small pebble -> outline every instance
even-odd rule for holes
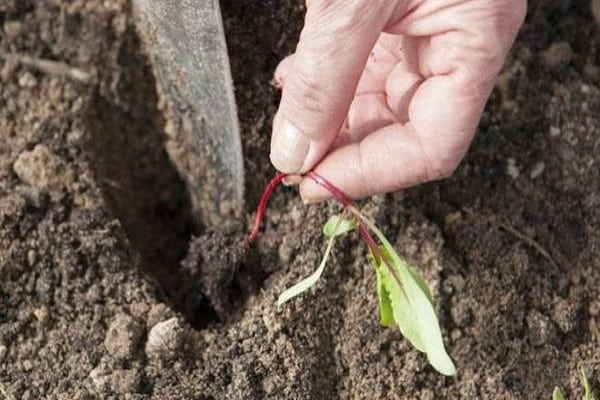
[[[560,136],[561,132],[559,128],[555,126],[550,126],[549,131],[549,135],[552,137],[556,137]]]
[[[517,179],[520,175],[520,171],[518,167],[514,158],[508,158],[507,161],[507,167],[506,171],[509,177],[513,179]]]
[[[580,88],[582,94],[588,94],[592,91],[591,90],[590,86],[586,84],[582,84]]]
[[[30,267],[33,267],[35,264],[37,260],[37,252],[33,249],[29,249],[27,252],[27,262]]]
[[[90,371],[89,377],[97,390],[104,392],[103,391],[107,390],[109,381],[109,376],[104,365],[102,363]]]
[[[18,82],[19,86],[23,88],[27,88],[29,89],[34,88],[37,84],[37,80],[33,74],[31,72],[27,71],[20,76]]]
[[[168,358],[179,350],[183,341],[183,329],[180,324],[178,319],[175,317],[168,320],[158,323],[152,327],[148,335],[148,339],[146,345],[145,350],[148,357]]]
[[[5,357],[8,351],[7,347],[4,345],[0,345],[0,361],[2,361]]]
[[[118,314],[112,321],[107,331],[104,343],[105,347],[112,357],[116,359],[129,359],[133,357],[136,348],[143,333],[142,326],[138,323],[130,316],[126,314]]]
[[[73,172],[63,160],[44,145],[38,143],[33,150],[21,153],[13,164],[13,170],[22,182],[39,189],[59,189],[65,187],[74,181],[74,176]]]
[[[579,305],[571,303],[567,300],[560,300],[555,306],[553,312],[553,320],[558,326],[561,331],[566,334],[574,331],[577,326],[579,310]]]
[[[545,167],[545,163],[543,162],[539,162],[535,164],[531,170],[530,174],[530,178],[533,179],[535,179],[542,175],[542,174],[544,171]]]
[[[47,306],[43,305],[33,310],[33,313],[35,317],[41,324],[45,324],[49,319],[49,310]]]
[[[23,370],[27,372],[32,370],[33,368],[33,363],[29,360],[25,360],[22,362],[22,366]]]
[[[568,65],[574,57],[574,53],[569,43],[565,41],[559,41],[551,44],[547,49],[542,52],[542,57],[545,64],[550,67],[562,67]]]
[[[556,334],[554,325],[548,317],[536,310],[532,310],[527,317],[528,335],[530,344],[534,347],[538,347],[550,342],[554,339]]]

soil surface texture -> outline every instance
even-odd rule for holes
[[[168,150],[168,116],[163,113],[152,68],[136,29],[131,4],[124,0],[0,0],[0,399],[11,399],[471,399],[550,399],[554,386],[560,385],[568,398],[582,398],[578,367],[583,367],[596,393],[600,393],[600,29],[598,0],[530,1],[527,19],[486,108],[477,136],[465,160],[450,179],[361,202],[402,254],[422,271],[437,301],[444,339],[458,370],[456,378],[442,377],[394,330],[379,326],[374,273],[357,234],[340,239],[319,285],[278,310],[275,303],[278,294],[316,269],[325,245],[320,228],[336,205],[303,206],[294,188],[282,188],[273,196],[261,235],[250,251],[243,246],[262,189],[274,172],[268,158],[270,127],[280,94],[270,81],[278,61],[293,51],[302,25],[304,7],[296,0],[223,0],[222,7],[241,123],[246,179],[246,207],[240,219],[213,229],[192,223],[193,207],[184,177]]]

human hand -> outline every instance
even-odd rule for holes
[[[505,57],[523,21],[526,10],[526,0],[307,0],[307,14],[296,52],[282,61],[276,70],[275,78],[282,88],[281,104],[274,120],[271,144],[271,161],[277,169],[289,173],[302,173],[313,169],[355,199],[386,192],[449,176],[461,161],[470,143]],[[299,186],[302,199],[311,202],[329,198],[329,193],[308,179],[303,179]]]

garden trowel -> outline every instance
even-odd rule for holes
[[[159,106],[166,118],[165,131],[168,137],[166,148],[171,158],[186,182],[190,195],[195,223],[200,224],[221,225],[230,217],[240,214],[243,201],[244,174],[240,135],[232,80],[220,9],[218,0],[133,0],[137,27],[153,67],[160,99]]]

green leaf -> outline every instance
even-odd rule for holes
[[[559,387],[555,387],[553,392],[552,399],[555,400],[564,400],[564,396],[560,388]]]
[[[277,304],[278,307],[309,289],[317,283],[323,272],[331,252],[336,237],[349,231],[352,230],[351,225],[353,221],[346,219],[342,216],[334,215],[327,222],[324,227],[324,233],[329,239],[326,249],[320,264],[315,272],[311,275],[285,291],[278,297]]]
[[[408,264],[407,265],[410,274],[417,284],[426,295],[431,303],[433,304],[433,297],[431,293],[427,284],[419,274],[417,270],[412,266]]]
[[[594,394],[592,393],[591,386],[587,377],[584,370],[583,366],[580,366],[580,370],[582,377],[582,384],[584,387],[584,400],[595,400]]]
[[[436,370],[445,375],[453,375],[457,372],[454,364],[446,352],[443,341],[439,324],[432,300],[431,294],[425,283],[414,268],[399,257],[389,242],[376,226],[365,218],[364,220],[370,230],[374,232],[382,244],[382,252],[385,260],[381,259],[375,266],[379,272],[382,285],[389,297],[394,319],[401,332],[417,350],[426,353],[429,362]]]
[[[345,234],[356,229],[358,225],[354,218],[346,218],[342,215],[332,215],[325,224],[323,228],[323,232],[325,236],[330,238],[333,236],[340,236]]]
[[[393,311],[391,303],[390,295],[385,286],[384,281],[386,279],[384,275],[384,268],[376,268],[377,286],[377,291],[379,302],[380,320],[380,324],[385,327],[390,327],[394,325]]]

